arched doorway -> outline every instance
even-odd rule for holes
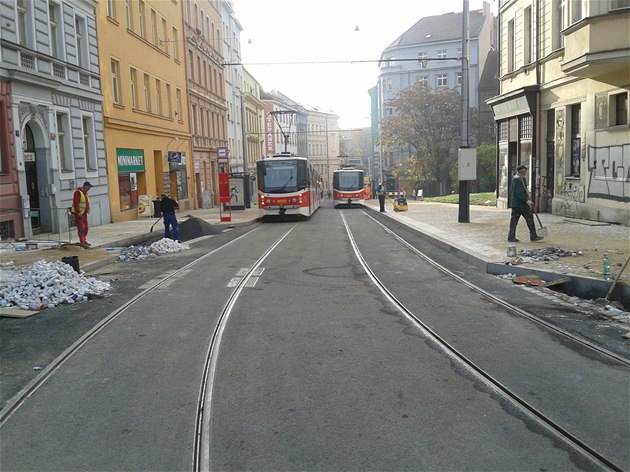
[[[30,120],[24,127],[22,143],[26,188],[30,205],[29,216],[32,235],[53,232],[51,198],[49,188],[47,153],[46,145],[39,123]]]

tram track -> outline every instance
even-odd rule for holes
[[[230,295],[218,319],[210,341],[203,372],[198,402],[195,429],[195,439],[192,470],[196,472],[209,470],[210,459],[211,429],[212,412],[211,408],[213,384],[222,336],[230,315],[241,293],[254,273],[258,270],[264,261],[291,232],[295,228],[294,224],[290,229],[278,238],[258,259],[243,276]]]
[[[18,408],[50,378],[61,366],[108,325],[122,315],[134,305],[161,287],[170,283],[181,274],[188,271],[194,266],[245,237],[261,226],[259,225],[236,238],[231,240],[174,271],[157,281],[143,286],[143,290],[123,304],[104,318],[91,329],[80,337],[44,368],[41,372],[10,399],[6,403],[0,411],[0,427],[2,427]]]
[[[449,357],[463,367],[476,378],[507,401],[524,414],[543,427],[555,437],[589,460],[594,464],[607,470],[620,471],[625,470],[547,415],[528,402],[474,362],[435,331],[399,300],[377,276],[364,257],[355,239],[345,216],[340,212],[341,217],[352,248],[361,266],[375,286],[397,310],[414,324],[429,339],[433,342]],[[555,332],[600,354],[628,366],[628,360],[570,333],[556,327],[488,292],[459,276],[423,253],[377,220],[363,212],[369,218],[398,241],[427,263],[458,282],[463,284],[499,306]]]

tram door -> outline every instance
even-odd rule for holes
[[[30,221],[33,234],[41,234],[41,211],[37,167],[34,141],[32,132],[28,124],[25,129],[26,135],[26,148],[24,153],[26,184],[29,197],[30,209]]]

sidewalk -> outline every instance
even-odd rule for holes
[[[140,219],[97,226],[89,228],[87,241],[92,245],[88,250],[77,245],[78,239],[76,228],[72,228],[71,233],[49,235],[36,237],[28,242],[17,243],[13,246],[5,245],[0,251],[0,263],[12,262],[16,266],[29,265],[41,259],[51,262],[60,261],[62,257],[73,256],[78,256],[81,269],[87,272],[98,268],[117,260],[119,252],[118,248],[159,240],[164,237],[164,226],[162,221],[152,217],[144,217]],[[257,220],[260,216],[258,208],[254,207],[245,210],[231,211],[231,222],[221,222],[219,208],[184,211],[178,212],[177,216],[180,230],[185,230],[187,221],[192,217],[200,219],[211,225],[226,228],[247,224]],[[36,242],[37,249],[19,250],[28,245],[33,247]],[[223,216],[229,216],[229,213],[223,212]]]
[[[458,223],[458,205],[408,200],[409,211],[395,213],[391,203],[387,203],[385,216],[417,229],[433,242],[444,247],[487,272],[497,274],[536,274],[547,281],[569,276],[574,284],[593,287],[605,295],[612,282],[604,279],[602,272],[604,252],[609,255],[611,276],[616,276],[630,253],[630,234],[627,226],[572,219],[550,214],[541,214],[540,218],[549,235],[541,242],[533,243],[529,241],[527,226],[522,219],[519,223],[516,236],[521,241],[515,244],[518,257],[508,257],[507,233],[511,211],[492,207],[470,206],[470,223]],[[67,244],[55,249],[35,249],[19,251],[9,248],[0,250],[1,262],[12,261],[16,266],[27,265],[38,260],[59,261],[63,256],[78,255],[82,269],[87,272],[115,260],[118,254],[115,248],[161,239],[163,235],[163,225],[161,221],[156,224],[157,218],[143,218],[139,220],[103,225],[90,228],[88,239],[93,246],[89,250]],[[231,222],[221,222],[218,208],[178,212],[178,219],[181,228],[193,216],[219,228],[248,224],[261,218],[261,213],[255,206],[247,210],[231,211]],[[535,260],[519,251],[531,249],[540,250],[548,247],[559,248],[579,254],[573,257],[561,257],[553,261]],[[630,298],[630,265],[621,275],[615,293],[622,290],[625,298]],[[367,206],[378,212],[378,200],[368,200]],[[70,242],[77,243],[77,235],[73,228]],[[67,235],[54,235],[63,241],[69,239]],[[332,203],[324,199],[324,208]]]

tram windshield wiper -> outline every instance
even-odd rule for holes
[[[293,178],[292,172],[289,178],[285,184],[277,191],[282,191],[292,182]]]

